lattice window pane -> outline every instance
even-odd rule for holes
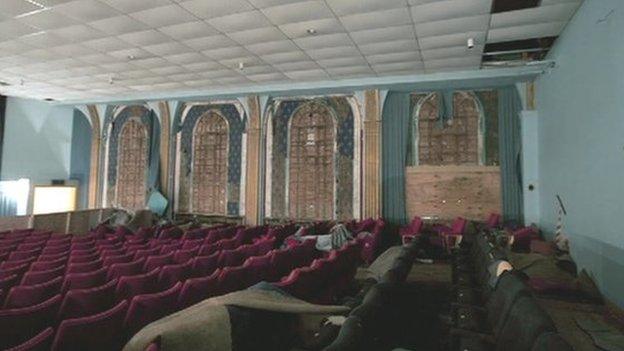
[[[330,219],[334,217],[334,185],[335,181],[334,158],[334,147],[336,140],[333,117],[327,107],[319,103],[311,102],[299,108],[291,120],[289,145],[290,149],[289,160],[289,217],[300,219]]]
[[[124,125],[120,134],[118,160],[118,171],[116,191],[116,202],[121,207],[135,210],[145,208],[147,185],[148,153],[148,135],[146,126],[137,119],[130,119]]]
[[[475,165],[479,163],[478,151],[479,110],[474,98],[466,92],[456,92],[453,97],[454,111],[452,123],[441,128],[438,123],[438,94],[432,94],[421,105],[418,117],[419,143],[419,164],[424,165]]]
[[[196,213],[209,214],[227,214],[226,189],[227,185],[228,155],[228,126],[224,117],[214,111],[210,111],[201,117],[197,121],[193,135],[192,187],[191,191],[192,199],[192,211]]]

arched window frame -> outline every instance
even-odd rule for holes
[[[478,132],[477,136],[478,158],[478,165],[481,166],[485,165],[486,156],[485,143],[484,139],[486,134],[486,129],[484,109],[480,99],[475,95],[473,91],[456,91],[455,93],[463,92],[470,96],[478,111]],[[420,162],[419,147],[420,132],[419,129],[419,118],[422,106],[431,98],[436,94],[436,92],[432,92],[420,99],[414,109],[411,121],[412,125],[411,125],[413,132],[411,137],[412,139],[412,160],[409,161],[412,166],[418,166]]]
[[[120,203],[119,192],[120,185],[122,184],[122,179],[121,175],[123,170],[121,160],[124,155],[123,140],[123,136],[126,129],[131,123],[136,123],[141,127],[145,144],[145,160],[143,180],[144,191],[142,208],[146,207],[148,184],[147,186],[149,167],[149,133],[147,128],[140,117],[134,116],[124,122],[119,133],[120,137],[119,142],[119,150],[117,156],[116,182],[115,187],[115,201],[118,206],[127,207],[126,205]]]
[[[197,129],[201,122],[205,119],[218,118],[225,123],[225,153],[223,161],[226,163],[223,168],[225,171],[224,180],[221,185],[224,187],[223,200],[223,207],[219,212],[209,213],[203,213],[201,214],[216,215],[227,215],[228,191],[229,159],[230,147],[229,149],[230,133],[230,125],[228,120],[219,112],[211,109],[202,114],[197,120],[194,125],[192,134],[191,167],[189,197],[189,207],[193,213],[199,212],[195,209],[194,194],[193,189],[195,185],[195,161]]]
[[[311,100],[302,104],[295,109],[288,121],[287,130],[287,146],[286,169],[286,179],[285,183],[286,189],[285,194],[286,210],[291,207],[290,191],[291,163],[291,138],[292,122],[301,110],[312,104],[317,104],[326,109],[332,122],[332,130],[333,136],[332,147],[333,151],[332,164],[332,219],[336,219],[336,194],[337,190],[336,177],[337,172],[336,167],[336,156],[338,152],[337,148],[338,146],[338,120],[332,108],[323,102],[315,100]],[[312,219],[310,218],[296,218],[299,219]]]

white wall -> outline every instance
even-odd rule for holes
[[[579,265],[591,274],[606,297],[624,307],[624,208],[624,39],[624,0],[589,0],[584,2],[559,39],[548,57],[556,60],[556,68],[537,79],[537,105],[539,120],[540,226],[552,233],[557,221],[556,194],[560,195],[567,211],[564,221],[564,232],[570,237],[572,256]]]
[[[7,101],[4,140],[2,155],[2,166],[0,176],[2,180],[12,180],[22,178],[28,178],[36,182],[45,182],[55,179],[68,179],[70,168],[70,159],[73,113],[73,108],[66,106],[56,106],[40,101],[9,97]]]

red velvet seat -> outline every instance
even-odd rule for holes
[[[491,213],[488,218],[486,222],[486,227],[489,229],[494,229],[499,228],[502,217],[500,214],[496,213]]]
[[[12,275],[12,276],[0,279],[0,289],[4,292],[8,292],[11,288],[19,283],[20,277],[17,275]]]
[[[224,239],[220,240],[213,244],[213,250],[217,251],[228,250],[232,250],[236,248],[236,238],[231,238],[233,239]]]
[[[51,350],[56,351],[74,351],[78,350],[101,351],[120,350],[123,345],[124,340],[123,325],[123,320],[127,310],[128,302],[124,300],[111,309],[95,315],[79,318],[66,320],[60,323]]]
[[[185,308],[206,299],[217,295],[219,292],[218,286],[219,282],[220,269],[216,269],[211,275],[202,277],[187,279],[184,283],[181,290],[178,301],[180,308]]]
[[[179,281],[183,281],[190,277],[192,273],[192,262],[190,259],[188,262],[180,264],[172,264],[163,266],[159,274],[158,283],[161,289],[166,289],[172,286]]]
[[[100,259],[96,259],[98,260],[84,262],[80,263],[70,263],[67,267],[66,274],[72,273],[85,273],[94,271],[99,269],[102,268],[102,260]]]
[[[186,250],[191,249],[198,248],[203,244],[204,240],[203,238],[198,238],[200,239],[189,239],[183,240],[183,244],[181,248],[182,250]]]
[[[244,251],[236,249],[238,250],[225,250],[221,251],[219,258],[218,263],[220,267],[237,266],[241,265],[247,257]]]
[[[102,285],[106,282],[107,269],[108,268],[104,267],[100,269],[92,272],[84,273],[74,273],[65,275],[61,291],[62,294],[72,289],[81,289],[90,288]]]
[[[274,253],[270,252],[262,256],[256,256],[247,258],[244,263],[243,266],[247,267],[250,276],[259,282],[260,281],[270,281],[272,277],[270,273],[271,269],[271,260]]]
[[[184,249],[177,250],[174,252],[173,261],[176,263],[184,263],[196,256],[199,250],[199,247],[196,248],[183,250]]]
[[[119,278],[115,293],[118,299],[130,299],[137,295],[156,292],[158,289],[158,276],[161,268],[156,268],[147,273],[130,276],[123,276]]]
[[[38,304],[50,298],[59,293],[63,279],[61,276],[44,283],[31,285],[19,285],[11,288],[6,297],[4,304],[4,309],[26,307]]]
[[[107,278],[108,280],[121,277],[122,276],[127,276],[139,274],[143,273],[143,267],[145,262],[145,258],[135,260],[131,262],[125,263],[117,263],[113,264],[108,267]]]
[[[21,264],[21,265],[8,268],[0,268],[0,279],[6,278],[13,275],[16,275],[20,277],[23,276],[25,272],[29,269],[30,263],[24,263],[26,264]]]
[[[29,265],[37,260],[37,257],[34,257],[34,256],[29,258],[20,260],[9,261],[5,261],[0,264],[0,269],[9,269],[25,265]]]
[[[175,242],[173,243],[163,244],[160,248],[160,254],[164,254],[172,252],[181,248],[182,244],[181,242]]]
[[[177,301],[182,285],[180,281],[168,289],[157,293],[140,295],[133,297],[124,320],[124,328],[129,338],[146,325],[170,314],[178,310]]]
[[[90,262],[98,260],[100,258],[100,254],[96,252],[89,255],[77,256],[70,256],[68,260],[68,264]]]
[[[192,275],[196,277],[200,277],[209,275],[213,273],[219,266],[219,259],[220,253],[216,252],[211,255],[207,256],[199,256],[194,258],[192,264]]]
[[[114,264],[121,263],[128,263],[132,261],[133,261],[134,253],[126,253],[128,254],[124,254],[113,256],[109,256],[103,257],[103,266],[108,267]]]
[[[248,287],[254,282],[253,277],[250,276],[250,272],[249,267],[245,266],[238,266],[236,267],[226,267],[222,269],[218,279],[218,287],[219,293],[224,294],[244,289]]]
[[[61,301],[61,296],[57,295],[39,304],[22,308],[0,310],[0,349],[4,349],[16,346],[25,342],[52,325]]]
[[[69,251],[65,252],[64,252],[53,254],[43,254],[38,257],[36,261],[38,262],[47,261],[52,261],[56,260],[60,258],[63,258],[67,260],[69,253]]]
[[[114,279],[103,285],[93,288],[79,289],[75,289],[67,291],[62,302],[58,315],[58,321],[73,318],[77,318],[99,313],[112,307],[116,303],[115,290],[118,281]]]
[[[44,240],[45,241],[33,242],[26,242],[26,241],[22,243],[17,246],[16,251],[25,251],[38,250],[38,251],[42,250],[45,246],[46,241]]]
[[[54,331],[53,328],[49,327],[25,342],[14,347],[4,350],[7,351],[49,351],[51,347],[54,335]]]
[[[149,248],[147,247],[143,249],[139,249],[135,251],[134,260],[136,260],[142,258],[146,258],[150,256],[155,256],[160,254],[160,250],[158,247],[154,248]]]
[[[174,263],[173,258],[174,254],[175,253],[171,252],[166,254],[149,256],[147,257],[144,266],[144,271],[148,272],[156,268],[162,267],[162,266]]]
[[[11,252],[11,253],[8,258],[7,261],[18,261],[38,257],[42,250],[38,249],[34,249],[34,250],[21,251],[17,251]]]
[[[95,242],[91,241],[86,241],[88,242],[75,242],[71,244],[71,249],[72,251],[85,250],[90,250],[96,248],[96,246]]]
[[[64,276],[65,270],[65,266],[61,266],[49,270],[41,271],[30,271],[25,273],[21,281],[21,285],[31,285],[44,283],[49,281],[55,278]]]
[[[111,256],[118,256],[125,255],[126,253],[126,249],[122,247],[123,248],[101,248],[100,251],[100,255],[103,259],[104,258]]]
[[[64,266],[67,260],[64,256],[60,258],[55,260],[47,261],[36,261],[31,264],[29,269],[31,272],[38,271],[43,271],[52,269]]]

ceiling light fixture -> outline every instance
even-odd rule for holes
[[[467,45],[468,49],[473,49],[475,45],[475,39],[473,37],[469,37],[467,40]]]
[[[242,69],[243,71],[245,67],[244,62],[239,62],[238,65],[238,69],[242,71]]]
[[[317,30],[313,28],[309,28],[311,29],[307,29],[307,33],[310,35],[315,35],[317,34]]]
[[[131,54],[127,56],[128,60],[134,60],[137,58],[133,55]]]

